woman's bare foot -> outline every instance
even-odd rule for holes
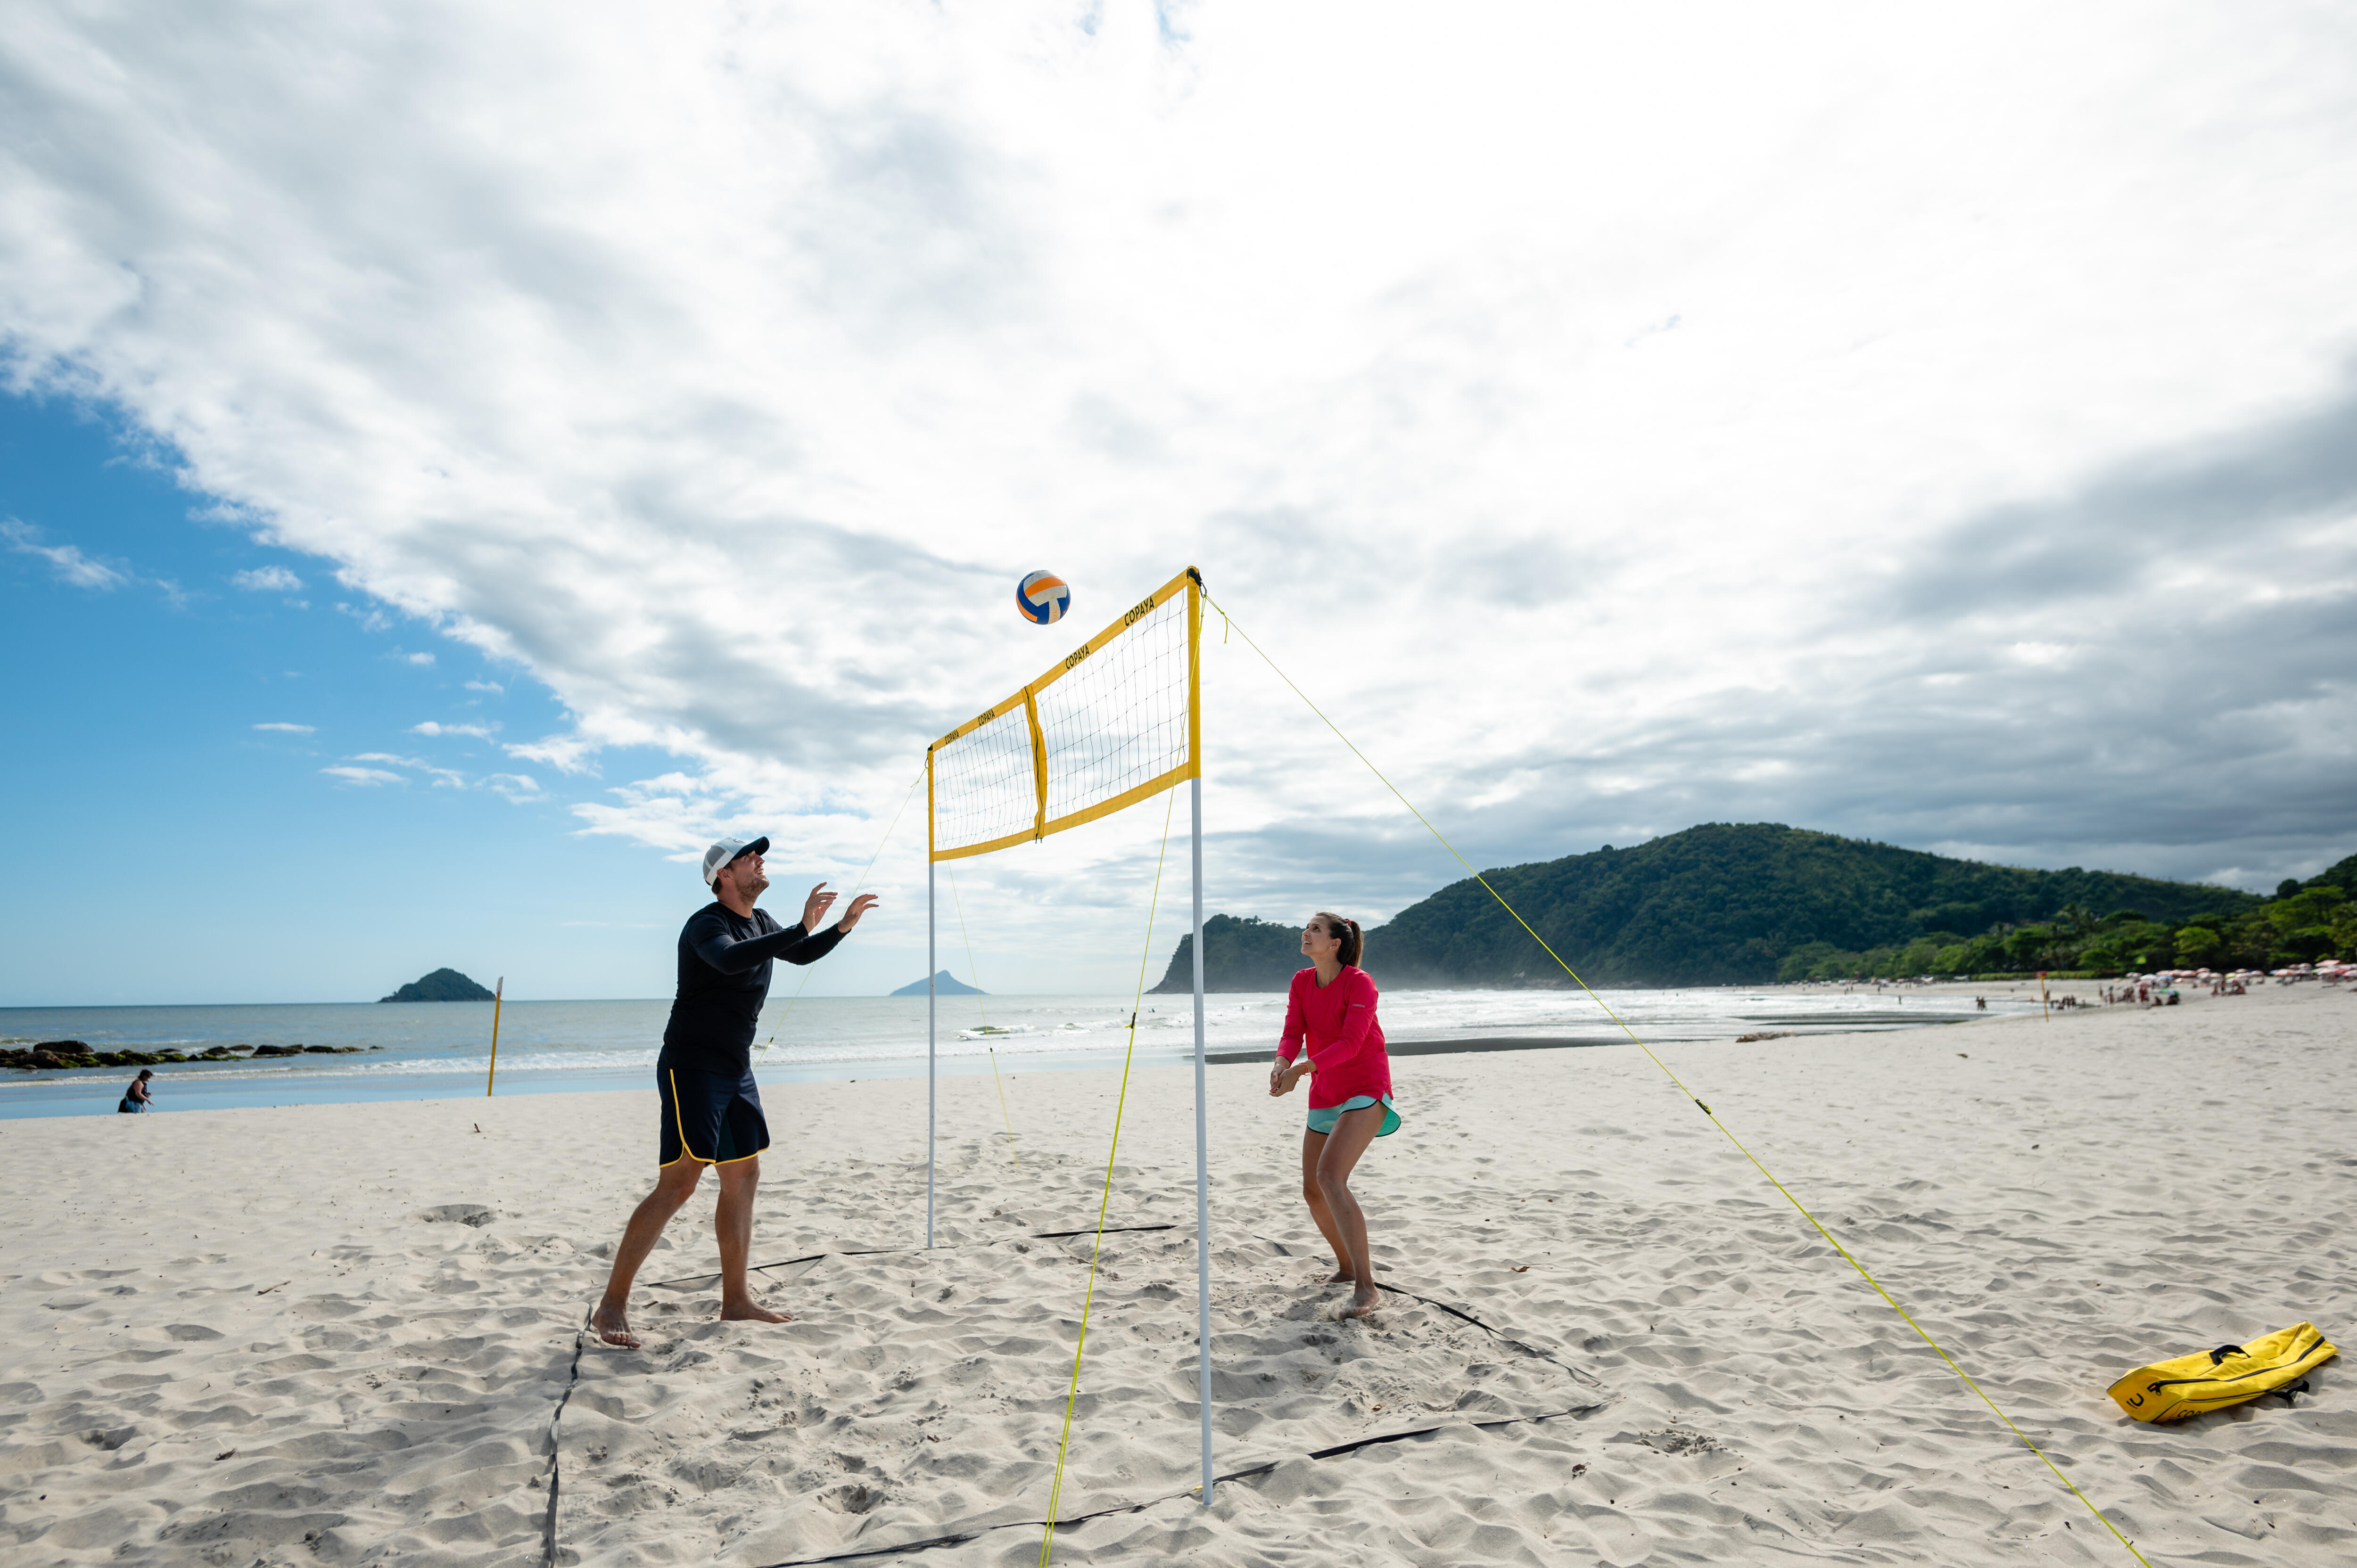
[[[625,1311],[600,1304],[591,1314],[591,1326],[597,1332],[601,1342],[617,1348],[635,1349],[640,1348],[640,1341],[630,1328]]]
[[[792,1321],[791,1315],[772,1312],[748,1297],[741,1301],[724,1303],[720,1316],[723,1321],[753,1321],[770,1323],[781,1323]]]
[[[1351,1282],[1355,1277],[1354,1272],[1346,1267],[1340,1267],[1321,1283],[1327,1285],[1331,1285]]]
[[[1372,1315],[1380,1302],[1380,1291],[1373,1284],[1361,1284],[1355,1290],[1351,1304],[1340,1316],[1344,1318],[1361,1318]]]

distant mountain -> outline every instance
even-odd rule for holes
[[[980,995],[988,993],[976,987],[969,986],[956,981],[946,969],[933,976],[934,993],[941,995]],[[888,993],[893,996],[922,996],[928,993],[927,981],[920,979]]]
[[[379,999],[381,1003],[434,1002],[475,1002],[494,1000],[494,993],[456,970],[446,967],[433,971],[417,981],[403,985],[394,993]]]
[[[1761,983],[1781,971],[1845,955],[1921,953],[1918,973],[1945,952],[1959,968],[2064,967],[2013,942],[1997,957],[1994,933],[2063,917],[2071,951],[2090,950],[2104,931],[2132,932],[2139,950],[2118,955],[2127,964],[2169,962],[2169,928],[2200,916],[2222,923],[2250,914],[2263,900],[2235,889],[2076,868],[2050,871],[1994,865],[1774,824],[1701,824],[1641,844],[1488,871],[1483,875],[1567,962],[1592,984]],[[1571,983],[1476,880],[1452,884],[1368,933],[1364,966],[1384,985],[1559,986]],[[1282,991],[1299,964],[1297,933],[1285,927],[1221,916],[1205,922],[1206,986],[1211,991]],[[1158,993],[1190,990],[1191,937],[1182,938]]]
[[[1206,992],[1283,992],[1289,986],[1292,975],[1308,963],[1298,950],[1302,933],[1297,926],[1216,914],[1204,921]],[[1192,935],[1191,931],[1181,938],[1165,979],[1153,989],[1156,993],[1192,993]]]

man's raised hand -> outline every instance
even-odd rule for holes
[[[855,898],[839,922],[839,929],[846,933],[854,929],[864,914],[878,901],[878,895],[861,894]]]
[[[826,886],[823,881],[813,886],[806,899],[801,923],[805,932],[814,933],[827,910],[836,899],[837,894],[824,891]]]

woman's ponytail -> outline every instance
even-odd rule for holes
[[[1328,911],[1319,911],[1316,918],[1324,922],[1328,930],[1340,943],[1339,960],[1343,965],[1359,965],[1363,950],[1363,934],[1359,923]]]

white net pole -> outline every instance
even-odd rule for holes
[[[935,1064],[937,1025],[937,972],[935,903],[936,869],[933,863],[928,859],[928,1105],[926,1248],[931,1250],[934,1244],[935,1201]]]
[[[1213,1478],[1210,1305],[1211,1274],[1208,1191],[1205,1021],[1205,980],[1202,903],[1202,785],[1200,774],[1190,780],[1192,812],[1192,886],[1195,1111],[1196,1114],[1199,1307],[1199,1401],[1200,1412],[1201,1500],[1206,1507],[1211,1503]]]

